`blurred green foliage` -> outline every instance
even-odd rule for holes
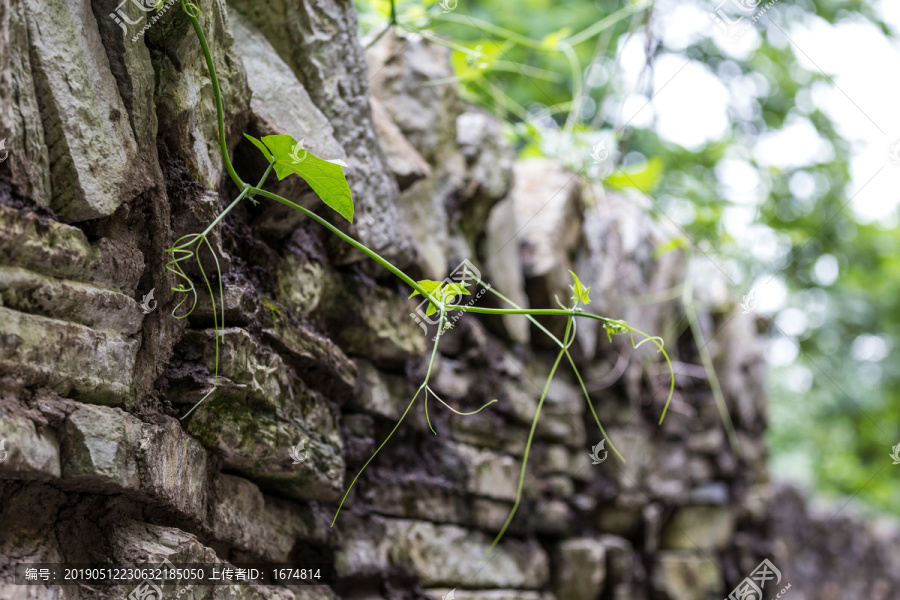
[[[463,97],[492,111],[507,122],[507,133],[522,156],[551,155],[587,177],[602,179],[607,188],[650,194],[663,222],[677,212],[677,224],[693,243],[673,243],[670,248],[710,250],[744,294],[760,279],[782,282],[787,299],[760,321],[787,359],[774,360],[769,370],[769,441],[774,476],[812,485],[826,496],[854,496],[876,510],[900,514],[900,504],[892,501],[900,492],[900,482],[889,457],[891,446],[900,442],[900,363],[890,358],[900,339],[900,229],[858,223],[848,206],[850,144],[837,133],[834,124],[808,100],[820,84],[833,85],[825,74],[803,68],[790,44],[774,40],[777,30],[755,24],[762,43],[742,59],[722,50],[714,38],[715,24],[685,47],[668,48],[653,26],[662,16],[651,3],[623,0],[572,0],[563,3],[546,0],[446,2],[396,2],[397,30],[403,35],[418,35],[448,46]],[[621,122],[621,98],[636,91],[651,96],[652,65],[667,53],[702,64],[730,91],[729,130],[724,137],[690,150],[661,138],[651,123],[640,127]],[[752,151],[762,135],[782,128],[792,119],[808,119],[831,150],[822,161],[792,170],[760,165]],[[755,171],[762,194],[751,209],[756,248],[736,236],[727,223],[730,209],[748,210],[727,199],[720,169],[728,159],[748,163]],[[864,19],[890,35],[869,2],[800,0],[775,4],[782,29],[815,15],[831,23]],[[642,39],[647,66],[642,90],[625,89],[618,57],[631,35]],[[388,0],[357,0],[362,33],[374,38],[389,22],[392,7]],[[591,159],[592,149],[609,149],[612,164],[601,170]],[[718,2],[695,0],[707,17]],[[772,248],[757,253],[761,239]]]

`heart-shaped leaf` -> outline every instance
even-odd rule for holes
[[[354,214],[353,198],[340,161],[334,162],[322,159],[303,148],[303,144],[289,135],[264,136],[261,141],[246,135],[253,144],[263,152],[267,159],[274,162],[274,168],[279,180],[293,174],[299,175],[326,204],[352,223]]]

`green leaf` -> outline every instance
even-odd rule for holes
[[[420,280],[416,282],[421,287],[428,293],[431,294],[437,289],[441,286],[442,282],[430,280]],[[408,297],[411,298],[420,294],[420,292],[416,290]]]
[[[263,136],[262,141],[271,152],[274,159],[274,168],[280,181],[291,174],[297,174],[306,181],[322,201],[352,223],[354,212],[354,207],[350,189],[343,170],[339,164],[319,158],[306,150],[290,135]]]
[[[269,162],[272,162],[273,158],[271,154],[264,144],[260,140],[249,135],[245,133],[244,136],[255,146],[261,151]]]
[[[472,295],[465,287],[469,284],[455,283],[449,283],[443,287],[442,292],[444,296],[444,304],[452,304],[457,295]]]
[[[444,289],[450,291],[455,294],[472,294],[467,288],[470,284],[466,283],[457,283],[453,282],[446,285]]]
[[[688,240],[684,237],[677,237],[655,248],[653,252],[653,258],[655,259],[675,250],[688,246]]]
[[[429,295],[438,295],[433,293],[440,288],[443,283],[439,281],[427,280],[419,280],[417,282]],[[437,307],[429,298],[429,304],[426,310],[426,316],[430,316],[437,311]],[[410,296],[410,298],[420,294],[420,292],[416,290]]]
[[[416,282],[429,294],[439,299],[446,305],[452,303],[457,295],[472,295],[465,287],[469,284],[459,283],[449,283],[444,286],[444,282],[429,280],[420,280]],[[425,312],[427,317],[437,312],[437,305],[429,300],[429,305]],[[420,295],[420,291],[414,291],[408,298]]]
[[[585,288],[575,273],[570,270],[569,271],[575,282],[570,288],[573,292],[572,300],[577,303],[579,302],[586,305],[590,303],[589,292],[591,287]]]
[[[635,188],[647,194],[652,193],[660,182],[663,173],[664,161],[658,157],[654,157],[636,168],[630,168],[627,170],[620,170],[615,174],[609,176],[603,181],[609,186],[615,189],[623,190],[629,188]]]

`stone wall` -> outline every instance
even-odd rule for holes
[[[330,523],[347,485],[400,418],[423,376],[430,339],[411,316],[416,304],[394,277],[297,212],[267,201],[241,203],[211,236],[225,290],[217,392],[185,420],[178,419],[211,387],[215,374],[216,332],[211,302],[202,287],[198,308],[184,320],[172,317],[180,298],[164,252],[178,237],[204,229],[237,194],[218,153],[214,95],[196,36],[176,3],[143,34],[147,16],[138,4],[103,0],[0,0],[0,134],[10,153],[0,165],[0,440],[0,600],[127,597],[126,587],[13,585],[16,562],[320,562],[334,567],[331,586],[189,587],[183,598],[441,598],[453,590],[459,600],[688,600],[724,597],[766,557],[778,566],[793,598],[897,598],[897,540],[847,516],[837,526],[792,490],[773,491],[766,469],[762,338],[752,317],[735,310],[732,295],[712,264],[657,251],[671,236],[650,216],[647,198],[613,195],[548,160],[515,161],[497,120],[459,98],[444,47],[388,34],[365,52],[357,37],[353,3],[335,0],[199,1],[222,87],[227,138],[237,171],[249,182],[263,175],[264,160],[242,135],[292,134],[320,157],[346,160],[358,217],[347,231],[417,278],[441,279],[465,258],[480,270],[483,278],[522,306],[555,306],[554,297],[568,298],[568,268],[592,286],[592,310],[664,337],[676,371],[674,399],[663,425],[657,425],[671,380],[658,354],[580,322],[574,352],[610,439],[627,459],[591,464],[590,448],[602,440],[572,372],[563,369],[551,386],[536,432],[518,515],[487,565],[481,560],[514,503],[527,435],[553,356],[552,348],[524,318],[464,316],[442,341],[432,377],[433,391],[462,412],[499,400],[477,416],[457,416],[432,400],[429,413],[438,435],[429,432],[421,401],[357,482],[334,527]],[[699,325],[734,422],[739,453],[729,444],[678,293],[686,276],[695,278]],[[301,180],[270,180],[269,188],[333,221],[337,219]],[[302,441],[309,455],[297,465],[288,451]],[[146,314],[139,303],[153,290],[156,309]]]

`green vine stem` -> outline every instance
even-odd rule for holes
[[[193,292],[194,298],[191,310],[177,318],[186,318],[197,304],[197,293],[192,282],[180,266],[181,262],[195,256],[213,302],[213,316],[216,333],[216,372],[213,388],[190,410],[189,414],[216,389],[218,378],[218,362],[220,321],[217,314],[212,286],[203,268],[197,251],[204,244],[213,255],[218,271],[219,264],[207,235],[242,199],[262,196],[296,209],[386,269],[428,300],[440,314],[437,334],[424,380],[391,431],[354,477],[339,505],[331,525],[333,526],[342,507],[354,485],[362,473],[396,432],[419,397],[424,392],[426,417],[430,430],[436,434],[428,415],[428,393],[459,415],[476,414],[497,400],[492,400],[477,410],[470,412],[455,411],[428,386],[438,347],[447,319],[447,313],[452,310],[493,315],[521,314],[527,317],[561,347],[552,367],[537,407],[524,453],[516,501],[506,522],[492,543],[491,550],[499,542],[513,518],[520,503],[527,463],[541,410],[552,380],[564,355],[574,370],[596,422],[604,436],[608,440],[591,401],[583,380],[569,351],[570,346],[574,342],[577,318],[588,318],[602,322],[608,334],[628,333],[634,349],[650,340],[663,355],[668,366],[671,381],[668,397],[660,419],[661,424],[674,394],[674,375],[671,363],[660,338],[651,336],[620,321],[588,313],[578,307],[579,301],[588,302],[587,291],[576,278],[574,303],[571,309],[521,309],[495,291],[503,299],[515,307],[511,309],[494,309],[463,305],[449,305],[447,289],[428,290],[380,255],[345,233],[321,216],[262,187],[277,160],[270,155],[269,166],[257,186],[250,186],[239,177],[230,160],[225,136],[224,109],[212,55],[199,20],[199,8],[189,0],[181,0],[182,7],[192,24],[205,58],[215,95],[219,144],[225,168],[234,183],[242,192],[201,234],[190,234],[179,239],[173,247],[167,250],[174,258],[166,264],[167,269],[188,282],[190,287],[180,284],[172,290],[181,293]],[[533,319],[538,315],[566,317],[566,331],[561,341]],[[593,25],[589,30],[606,27],[639,9],[647,0],[643,0]],[[221,274],[219,270],[219,291],[222,320],[220,327],[224,328],[224,299]],[[570,46],[582,41],[583,32],[564,41]],[[645,337],[638,344],[634,340],[634,332]],[[610,442],[610,446],[620,459],[625,460]],[[175,311],[185,302],[184,298]],[[524,38],[514,40],[523,43]]]
[[[499,542],[513,519],[520,504],[528,460],[541,410],[545,401],[552,380],[563,356],[567,351],[569,345],[574,341],[573,318],[567,319],[567,325],[563,339],[564,343],[553,364],[544,387],[534,415],[524,451],[517,490],[516,499],[506,521],[494,539],[486,554],[490,553]],[[571,330],[573,339],[568,339]]]

